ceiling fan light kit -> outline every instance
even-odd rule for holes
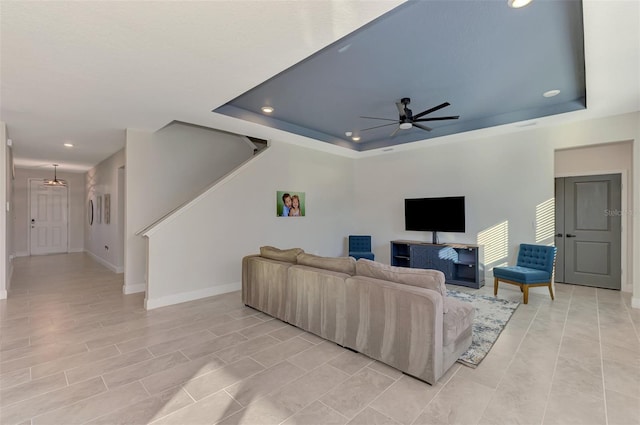
[[[520,8],[524,7],[528,5],[533,1],[531,0],[508,0],[508,3],[509,7],[514,8]]]

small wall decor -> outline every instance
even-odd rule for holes
[[[283,191],[276,191],[276,215],[280,217],[300,217],[305,216],[306,212],[305,201],[305,192]]]
[[[90,199],[88,205],[88,219],[89,225],[92,225],[94,220],[94,208],[93,201],[94,200]]]
[[[97,224],[101,224],[102,222],[102,197],[100,194],[96,199],[96,213],[97,211],[96,222]]]
[[[110,224],[110,194],[105,194],[104,197],[104,223],[106,224]]]

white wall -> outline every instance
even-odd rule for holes
[[[15,168],[16,176],[14,182],[14,212],[12,226],[14,230],[14,248],[16,256],[29,256],[29,222],[30,218],[29,203],[29,178],[38,179],[53,178],[53,167],[43,169]],[[66,180],[68,184],[69,221],[68,226],[68,252],[80,252],[84,250],[84,239],[85,209],[85,178],[83,173],[75,173],[57,172],[58,178]]]
[[[632,291],[632,283],[630,279],[633,269],[633,223],[632,216],[629,212],[633,204],[633,146],[631,142],[609,143],[610,144],[558,150],[555,153],[555,177],[560,177],[616,173],[622,173],[623,197],[622,202],[623,250],[626,254],[623,259],[622,290],[628,292]]]
[[[6,141],[6,126],[4,122],[0,122],[0,213],[0,262],[1,266],[0,275],[0,299],[7,299],[7,283],[11,265],[9,258],[10,251],[7,250],[8,246],[7,229],[9,226],[9,215],[6,210],[7,195],[10,189],[8,187],[10,183],[7,177],[7,173],[8,149]]]
[[[440,240],[446,242],[485,243],[485,257],[490,253],[487,270],[501,263],[514,261],[518,244],[524,242],[536,242],[536,210],[546,202],[554,198],[554,151],[562,148],[632,140],[635,145],[634,176],[638,166],[636,147],[640,134],[638,123],[640,114],[634,113],[603,119],[586,121],[545,128],[528,128],[516,133],[486,138],[469,139],[461,143],[442,143],[414,150],[389,153],[385,155],[360,159],[355,162],[356,218],[354,231],[372,235],[377,260],[389,263],[389,241],[397,238],[430,241],[431,232],[404,232],[403,199],[409,197],[463,195],[467,197],[467,230],[466,234],[442,233]],[[634,274],[634,299],[640,297],[640,277]],[[640,240],[636,235],[633,242],[634,252],[639,252]],[[640,270],[639,259],[634,257],[634,270]],[[640,212],[638,199],[634,195],[634,209]],[[508,231],[503,227],[508,222]]]
[[[215,181],[229,172],[241,163],[253,155],[253,149],[239,136],[191,125],[175,123],[155,133],[132,130],[127,130],[126,147],[126,170],[127,176],[126,191],[125,262],[125,293],[145,291],[146,286],[146,242],[137,233],[182,204],[192,199]],[[229,211],[233,211],[233,204]]]
[[[5,142],[7,156],[5,177],[6,179],[6,196],[5,200],[7,203],[5,225],[5,235],[6,239],[5,250],[5,255],[8,257],[7,268],[5,275],[6,279],[6,287],[7,293],[10,289],[13,270],[13,259],[15,256],[15,237],[15,233],[13,224],[15,217],[14,186],[14,171],[15,173],[13,154],[13,148],[8,146]]]
[[[390,240],[405,239],[431,242],[432,232],[404,231],[404,198],[452,196],[465,196],[466,222],[466,233],[439,233],[440,242],[479,243],[487,245],[482,233],[495,229],[491,238],[492,247],[485,246],[485,259],[487,268],[509,261],[510,248],[522,242],[533,242],[535,238],[536,207],[553,197],[554,179],[540,180],[539,175],[553,175],[553,151],[541,150],[537,138],[531,134],[465,143],[463,150],[460,143],[446,144],[363,159],[356,162],[356,208],[358,219],[356,231],[372,235],[376,260],[390,263]]]
[[[198,199],[170,217],[149,232],[149,278],[146,303],[148,309],[239,289],[241,278],[241,260],[243,256],[258,252],[261,245],[273,245],[281,248],[300,247],[307,252],[327,256],[345,256],[345,238],[353,229],[353,160],[283,143],[273,142],[270,148],[254,158]],[[277,190],[300,191],[306,193],[306,216],[298,218],[276,217],[276,194]]]
[[[118,230],[120,225],[118,213],[119,203],[119,196],[118,175],[119,169],[125,165],[125,150],[122,149],[87,172],[85,181],[86,193],[83,202],[85,212],[90,200],[93,200],[94,209],[98,207],[96,200],[98,196],[102,196],[102,219],[98,222],[98,212],[94,210],[94,220],[91,226],[88,220],[88,214],[84,212],[83,217],[87,217],[84,221],[84,242],[85,250],[101,263],[116,273],[123,273],[124,265],[120,253],[125,248],[119,238]],[[110,224],[106,223],[104,217],[104,194],[110,194]]]
[[[607,173],[613,171],[625,170],[631,173],[633,160],[632,159],[633,151],[631,142],[623,142],[621,143],[610,143],[603,145],[590,146],[565,149],[560,149],[555,152],[555,163],[554,172],[556,177],[584,175],[589,175],[589,173]],[[631,177],[628,183],[632,182]]]

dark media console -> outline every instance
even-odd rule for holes
[[[395,266],[426,269],[433,269],[442,271],[445,276],[446,283],[474,288],[478,289],[484,285],[484,254],[482,245],[456,244],[435,244],[417,241],[397,240],[391,242],[391,265]]]

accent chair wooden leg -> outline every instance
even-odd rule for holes
[[[524,289],[523,291],[524,295],[523,303],[526,304],[528,304],[529,286],[527,285],[522,285]]]
[[[498,278],[496,277],[494,277],[494,296],[497,296],[498,290]]]
[[[551,283],[549,283],[548,288],[549,288],[549,292],[552,300],[554,300],[554,296],[552,287]]]

